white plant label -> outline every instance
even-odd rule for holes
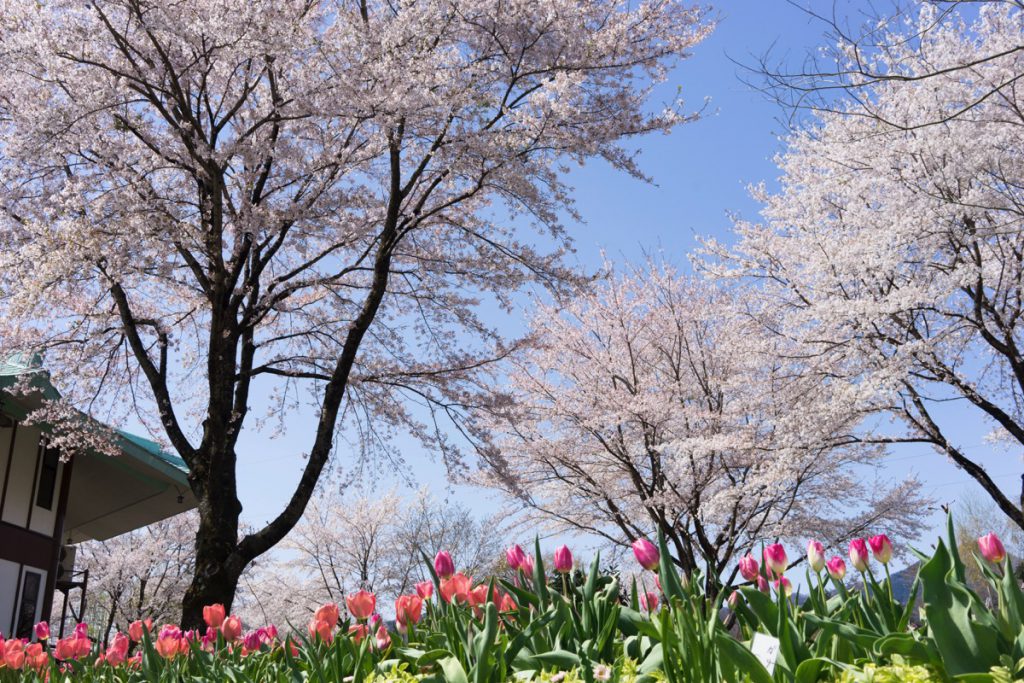
[[[752,653],[757,657],[767,670],[769,674],[773,674],[780,647],[780,641],[776,638],[767,634],[756,632],[753,636],[750,648]]]

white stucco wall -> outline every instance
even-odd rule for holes
[[[0,559],[0,633],[5,638],[12,636],[13,626],[11,622],[16,596],[19,589],[18,582],[20,565],[9,561]]]
[[[0,520],[24,528],[28,525],[30,505],[33,501],[33,487],[38,461],[38,451],[41,432],[39,428],[19,425],[16,434],[4,506]]]

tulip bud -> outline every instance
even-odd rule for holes
[[[391,644],[391,639],[389,634],[385,627],[381,625],[378,628],[375,635],[376,646],[379,651],[385,651]]]
[[[730,594],[727,601],[730,608],[735,609],[738,603],[740,595],[738,591],[734,590]]]
[[[657,547],[652,543],[646,539],[641,538],[633,542],[632,547],[636,559],[641,566],[651,571],[657,571],[660,560],[660,553]]]
[[[241,637],[243,630],[241,619],[235,615],[231,615],[224,620],[221,626],[221,632],[227,642],[233,642],[237,640]]]
[[[882,534],[871,537],[868,541],[875,558],[884,565],[888,563],[891,559],[893,550],[891,542],[886,535]]]
[[[769,583],[763,575],[757,575],[757,582],[758,590],[763,593],[769,593]]]
[[[455,566],[450,554],[446,551],[439,551],[435,557],[434,564],[435,573],[442,579],[449,579],[455,572]]]
[[[650,592],[645,593],[640,595],[639,600],[641,607],[648,612],[652,612],[657,609],[658,603],[659,602],[657,594]]]
[[[380,614],[375,612],[375,613],[371,615],[368,621],[368,624],[371,630],[375,630],[381,626],[383,622],[383,620]]]
[[[824,549],[821,542],[814,540],[808,542],[807,551],[807,557],[810,568],[816,573],[820,573],[825,565]]]
[[[782,576],[785,572],[788,566],[788,559],[784,548],[779,542],[766,547],[764,551],[764,560],[766,565],[775,576]]]
[[[826,565],[829,575],[834,579],[838,581],[842,581],[846,574],[846,565],[842,558],[838,556],[834,556]]]
[[[739,570],[741,574],[746,581],[753,581],[759,576],[759,565],[756,559],[752,555],[748,554],[739,560]]]
[[[512,570],[520,569],[525,556],[525,553],[521,547],[517,544],[506,549],[506,557],[507,563]]]
[[[554,551],[554,568],[557,573],[565,574],[571,572],[573,565],[573,556],[567,546],[564,545]]]
[[[208,605],[203,608],[203,617],[206,624],[210,627],[215,628],[219,628],[222,624],[226,616],[226,612],[224,606],[221,604],[214,604],[212,605]]]
[[[782,576],[773,583],[777,592],[783,594],[787,597],[791,595],[793,590],[791,582],[784,576]]]
[[[376,605],[376,598],[374,594],[362,589],[356,593],[346,597],[346,605],[350,614],[359,621],[367,620],[374,612]]]
[[[35,625],[34,629],[37,640],[48,640],[50,633],[50,629],[47,621],[41,621]]]
[[[1006,557],[1006,551],[999,537],[994,533],[990,532],[989,534],[978,538],[978,547],[983,557],[988,561],[997,564],[1001,564]]]
[[[423,600],[426,601],[430,599],[433,593],[434,587],[432,582],[428,581],[423,581],[414,585],[418,596]]]
[[[849,548],[849,556],[852,564],[855,569],[863,573],[868,569],[869,557],[867,545],[864,539],[857,538],[850,541]]]

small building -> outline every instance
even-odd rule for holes
[[[39,363],[16,357],[0,364],[0,636],[28,637],[35,622],[49,618],[61,568],[69,575],[67,547],[88,540],[104,540],[150,524],[193,508],[196,504],[187,481],[188,468],[180,458],[161,449],[155,442],[117,430],[120,457],[86,451],[62,463],[59,452],[47,444],[47,429],[24,423],[25,416],[43,400],[60,397]],[[26,377],[39,392],[28,399],[10,394],[10,387]]]

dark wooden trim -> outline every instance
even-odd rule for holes
[[[45,571],[50,561],[54,541],[53,537],[28,530],[6,522],[0,522],[0,558],[21,564],[26,564]]]
[[[74,458],[73,457],[61,464],[61,485],[54,525],[52,557],[45,587],[42,614],[47,616],[51,613],[61,549],[63,544],[63,533],[70,488]]]
[[[12,433],[8,451],[8,455],[3,482],[3,489],[0,495],[0,520],[2,520],[2,516],[6,500],[7,487],[10,476],[11,465],[13,461],[13,451],[19,422],[15,422],[12,428]]]
[[[29,493],[28,508],[28,516],[25,525],[25,529],[31,529],[31,523],[35,506],[36,490],[38,486],[44,448],[45,438],[41,435],[37,444],[36,455],[33,472],[33,482]]]

